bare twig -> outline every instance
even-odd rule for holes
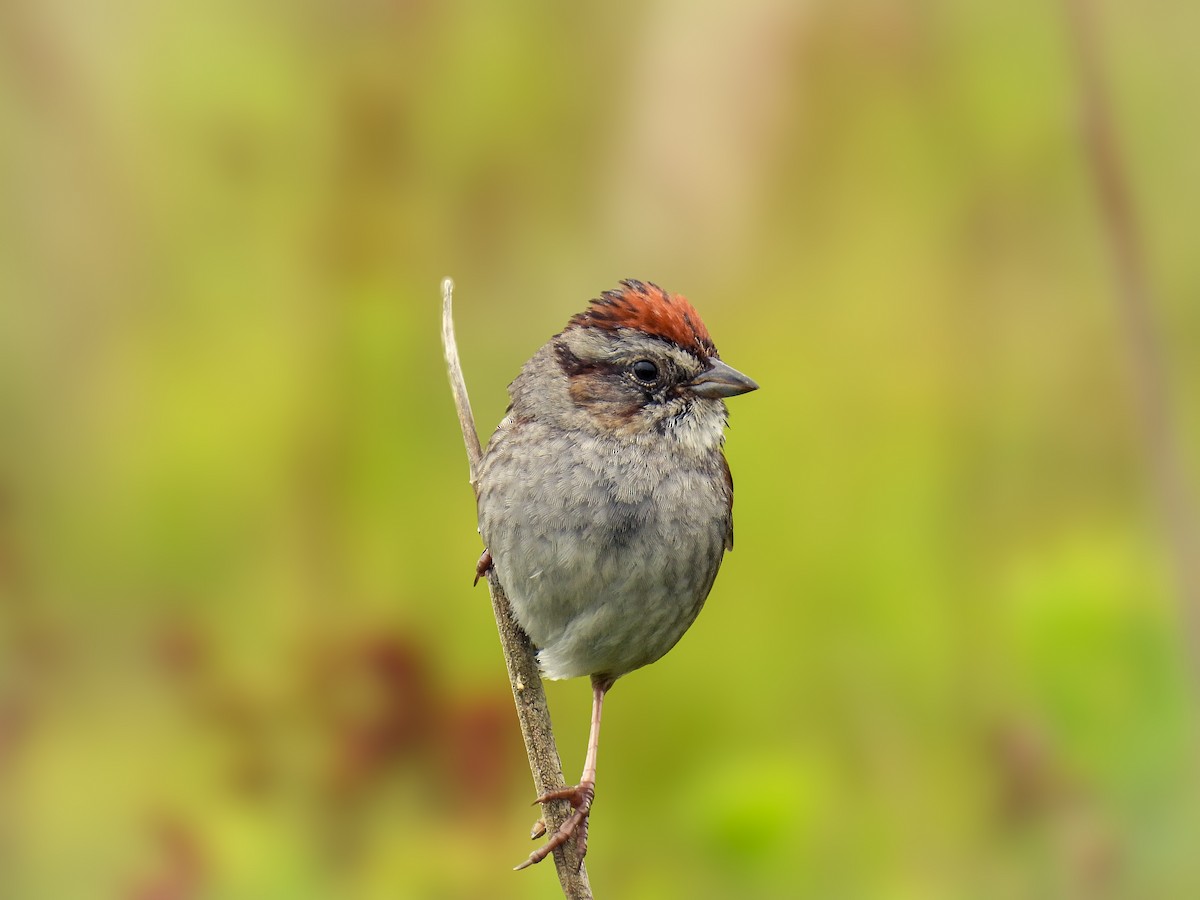
[[[1084,145],[1113,263],[1118,307],[1123,322],[1151,484],[1162,515],[1179,594],[1187,655],[1196,687],[1200,692],[1200,534],[1171,396],[1169,375],[1155,314],[1157,302],[1149,277],[1140,229],[1106,91],[1092,0],[1064,0],[1074,47],[1084,125]]]
[[[517,712],[537,795],[563,787],[564,781],[543,686],[531,643],[514,619],[504,590],[493,569],[488,572],[488,587]],[[453,281],[448,278],[443,281],[442,338],[451,386],[468,455],[471,484],[477,495],[482,449],[475,426],[456,345],[452,315]],[[570,900],[590,900],[592,895],[586,869],[572,840],[555,850],[553,856],[564,896]],[[546,833],[553,835],[573,810],[567,800],[546,803],[544,809]]]

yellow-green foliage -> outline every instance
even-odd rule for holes
[[[556,897],[553,871],[508,872],[526,853],[532,794],[485,592],[470,585],[480,541],[438,339],[439,279],[455,277],[460,348],[484,437],[504,412],[504,387],[530,353],[596,294],[625,276],[653,280],[695,302],[727,360],[763,385],[734,406],[728,451],[737,484],[737,544],[699,621],[667,659],[618,683],[607,707],[588,866],[599,897],[1021,898],[1198,896],[1200,820],[1188,641],[1138,430],[1140,419],[1106,241],[1080,146],[1080,109],[1065,15],[1056,3],[451,3],[320,0],[292,3],[17,0],[0,17],[0,896],[30,898]],[[1149,260],[1186,471],[1195,480],[1200,377],[1196,3],[1098,4],[1099,39]],[[577,681],[549,687],[566,770],[582,765],[590,690]]]

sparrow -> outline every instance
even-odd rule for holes
[[[723,450],[728,415],[724,399],[755,390],[758,384],[722,361],[706,327],[690,301],[648,282],[626,280],[592,301],[528,360],[509,387],[510,407],[487,445],[480,467],[477,492],[479,528],[486,547],[476,569],[478,577],[492,568],[508,595],[515,619],[531,640],[543,676],[554,680],[590,676],[593,695],[590,735],[580,783],[543,794],[534,802],[568,799],[573,813],[518,869],[539,862],[575,834],[581,857],[586,853],[587,825],[594,797],[601,713],[605,696],[618,678],[662,658],[680,639],[698,615],[712,587],[725,552],[733,548],[733,482]]]

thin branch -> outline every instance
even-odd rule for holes
[[[533,646],[513,617],[508,600],[493,568],[488,574],[487,582],[517,712],[537,795],[563,787],[564,781],[543,686],[538,669]],[[468,456],[471,484],[477,495],[482,449],[475,426],[456,344],[452,315],[453,281],[448,278],[443,281],[442,338],[450,382]],[[591,900],[592,895],[586,869],[572,840],[555,850],[553,856],[562,890],[567,900]],[[553,835],[573,810],[567,800],[544,804],[546,833]]]
[[[468,456],[471,484],[477,495],[478,468],[482,457],[482,448],[475,425],[456,343],[452,312],[453,280],[447,277],[442,283],[443,306],[442,311],[442,340],[451,388]]]
[[[1117,300],[1136,393],[1142,440],[1147,459],[1151,486],[1159,506],[1178,590],[1188,659],[1196,689],[1200,693],[1200,533],[1170,389],[1170,379],[1155,311],[1158,304],[1150,279],[1142,235],[1104,81],[1101,54],[1092,0],[1064,0],[1074,47],[1084,125],[1084,145],[1106,236],[1112,255]]]

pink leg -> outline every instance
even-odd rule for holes
[[[578,785],[547,792],[536,799],[534,803],[544,803],[551,800],[566,799],[570,801],[575,810],[545,844],[533,851],[527,859],[514,868],[519,870],[539,862],[577,833],[581,859],[586,853],[588,819],[592,802],[594,798],[599,735],[603,702],[606,693],[612,685],[613,679],[600,679],[594,677],[592,715],[587,752],[582,776]],[[545,832],[544,824],[540,831],[535,824],[532,837],[538,837]]]

